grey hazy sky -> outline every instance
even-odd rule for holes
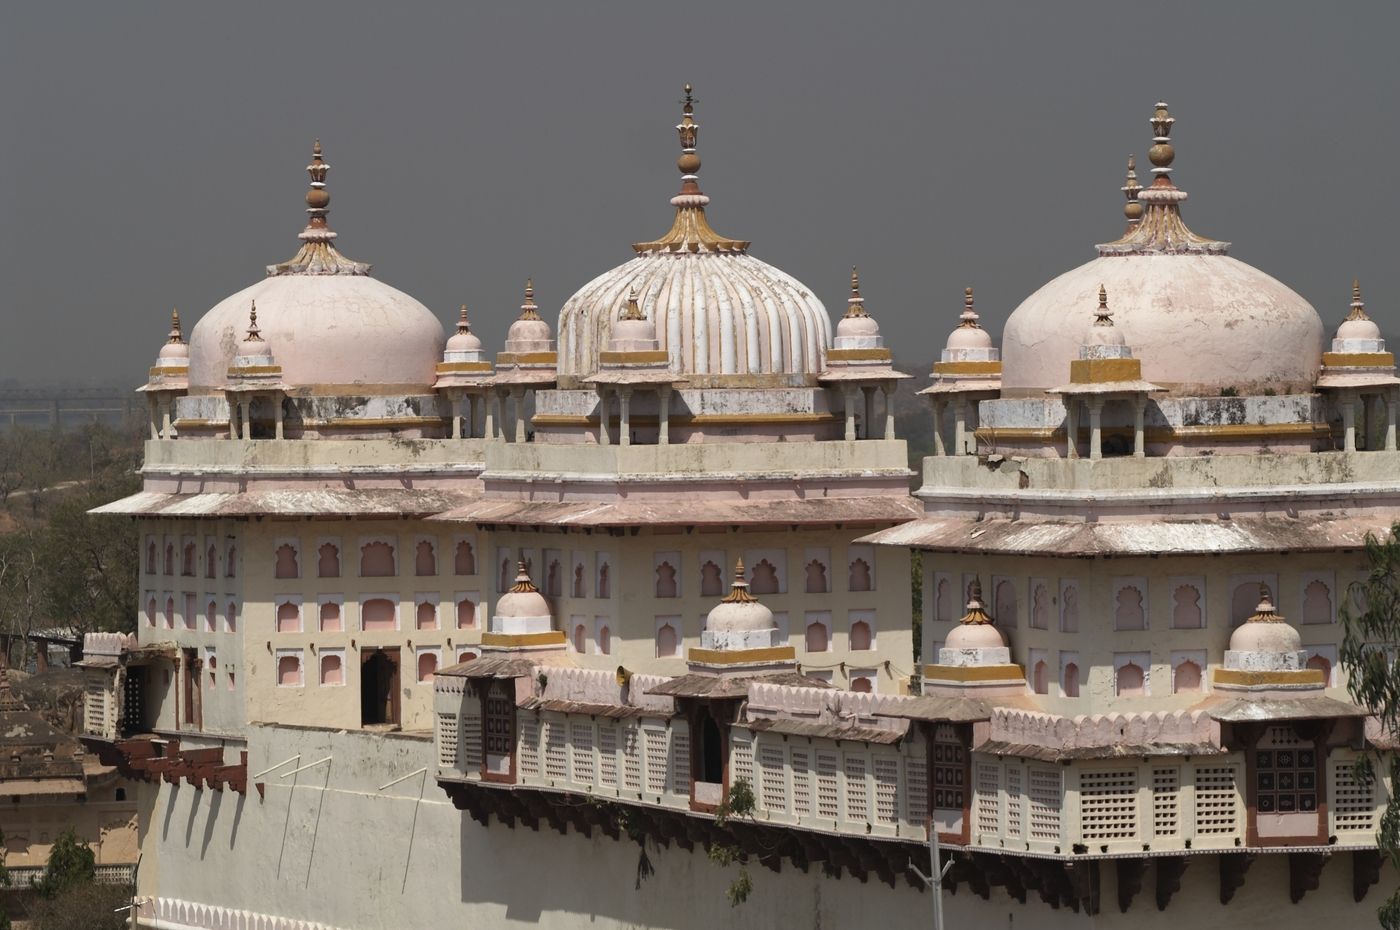
[[[1390,333],[1400,332],[1400,236],[1395,225],[1399,3],[1239,3],[729,3],[698,3],[11,3],[0,17],[0,378],[142,381],[175,304],[190,325],[208,308],[296,251],[311,138],[321,136],[331,165],[332,219],[343,251],[450,320],[464,300],[486,344],[497,349],[530,274],[550,320],[570,292],[667,228],[677,183],[675,125],[682,82],[694,82],[711,221],[722,234],[754,240],[753,253],[797,276],[839,314],[851,263],[860,264],[867,303],[902,358],[924,362],[939,350],[969,283],[993,332],[1025,295],[1120,233],[1124,157],[1147,152],[1151,104],[1164,97],[1176,117],[1176,182],[1191,193],[1185,217],[1197,232],[1236,243],[1232,253],[1280,278],[1315,304],[1330,329],[1345,313],[1351,277],[1360,276],[1371,312]]]

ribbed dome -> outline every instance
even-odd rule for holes
[[[1062,380],[1085,335],[1080,327],[1066,325],[1080,307],[1092,306],[1101,284],[1113,295],[1114,323],[1142,365],[1142,377],[1177,394],[1215,395],[1228,386],[1247,394],[1269,389],[1283,392],[1311,390],[1321,358],[1324,325],[1309,302],[1276,279],[1225,254],[1229,244],[1194,235],[1181,221],[1179,206],[1187,195],[1172,184],[1169,167],[1174,155],[1168,136],[1173,121],[1161,103],[1152,121],[1156,135],[1151,155],[1157,179],[1135,196],[1146,208],[1123,239],[1099,247],[1099,257],[1052,280],[1023,301],[1007,321],[1003,336],[1003,391],[1012,396],[1037,394]]]
[[[430,392],[444,344],[443,327],[431,311],[408,295],[369,276],[370,265],[346,260],[334,247],[335,234],[324,222],[329,199],[324,180],[328,169],[317,142],[308,170],[313,181],[307,199],[310,221],[300,237],[304,243],[295,258],[285,263],[268,267],[268,277],[220,302],[197,323],[190,336],[190,383],[194,394],[222,391],[248,321],[250,307],[256,302],[262,335],[275,349],[286,388],[314,393],[337,393],[369,389],[407,393]]]
[[[599,369],[599,353],[606,350],[633,289],[656,329],[660,349],[668,352],[672,369],[693,376],[735,376],[776,375],[780,383],[810,383],[823,368],[825,351],[831,340],[831,324],[826,309],[807,287],[785,273],[747,254],[748,242],[723,238],[710,227],[704,212],[709,198],[701,192],[695,176],[701,162],[694,149],[698,131],[688,90],[680,125],[682,190],[672,201],[676,214],[670,231],[658,240],[635,244],[636,258],[593,279],[565,302],[558,321],[560,383],[585,378]]]

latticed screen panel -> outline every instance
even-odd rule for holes
[[[1195,833],[1203,835],[1229,835],[1238,831],[1239,809],[1239,797],[1236,765],[1224,766],[1202,766],[1197,768],[1195,774]]]
[[[750,787],[756,787],[754,775],[754,751],[752,742],[736,741],[733,745],[731,755],[731,786],[741,780],[745,781]]]
[[[506,755],[512,751],[514,742],[514,722],[515,712],[513,688],[509,683],[493,681],[488,690],[484,709],[486,750],[489,755]]]
[[[691,753],[689,731],[684,723],[673,723],[671,749],[671,770],[672,792],[677,795],[689,797],[691,789]]]
[[[603,786],[613,788],[617,787],[617,725],[610,722],[598,724],[599,766],[599,783]]]
[[[976,794],[975,815],[977,832],[984,834],[996,834],[1000,833],[1001,809],[1000,789],[1001,785],[1001,767],[994,763],[977,763],[976,768]]]
[[[437,739],[440,768],[455,768],[458,763],[458,719],[456,713],[438,713]]]
[[[593,745],[594,741],[593,726],[591,722],[573,722],[570,727],[570,752],[572,764],[572,780],[578,784],[590,785],[594,782],[595,768]]]
[[[1271,813],[1316,812],[1318,802],[1318,756],[1315,744],[1299,738],[1291,727],[1274,726],[1270,728],[1256,750],[1254,773],[1256,796],[1256,808],[1259,813]]]
[[[1131,840],[1138,836],[1137,770],[1107,770],[1080,773],[1081,835],[1086,840]]]
[[[812,812],[810,754],[808,750],[793,748],[791,755],[793,813],[800,817],[810,816]]]
[[[768,745],[762,742],[759,747],[758,756],[761,802],[765,809],[776,812],[787,810],[787,795],[785,773],[785,754],[782,745]]]
[[[84,706],[86,732],[95,735],[104,736],[108,735],[109,704],[107,687],[105,682],[100,680],[87,682]]]
[[[838,774],[839,760],[836,754],[817,751],[817,797],[818,813],[820,817],[835,820],[839,819],[840,813],[838,786]]]
[[[567,753],[566,736],[563,722],[550,720],[544,722],[543,729],[545,774],[547,778],[563,781],[567,779]]]
[[[934,805],[936,809],[962,811],[966,805],[967,752],[957,737],[957,729],[948,725],[939,725],[935,730],[935,738],[933,746],[933,777]]]
[[[1023,782],[1023,776],[1021,767],[1016,765],[1008,765],[1006,771],[1006,836],[1010,838],[1020,838],[1021,834]]]
[[[1374,774],[1368,771],[1357,773],[1355,759],[1334,759],[1332,763],[1332,807],[1336,832],[1358,832],[1371,833],[1376,830],[1377,783]]]
[[[1179,834],[1180,824],[1180,770],[1174,766],[1152,769],[1152,832],[1155,837],[1171,837]]]
[[[906,759],[905,768],[906,809],[909,822],[919,826],[928,820],[928,785],[927,781],[928,769],[925,759],[920,755]]]
[[[630,790],[639,791],[641,787],[642,771],[640,748],[640,731],[634,727],[627,727],[623,732],[623,761],[624,787]]]
[[[869,793],[866,775],[867,766],[864,754],[846,753],[844,760],[846,814],[848,820],[855,822],[867,822],[870,816],[869,807]]]
[[[898,822],[899,814],[898,794],[899,786],[899,761],[897,757],[878,754],[871,759],[875,786],[875,805],[876,821],[885,824],[894,824]]]
[[[519,754],[518,761],[522,777],[539,777],[540,773],[539,741],[540,725],[535,714],[526,714],[519,719]]]
[[[666,792],[668,777],[668,735],[666,730],[647,728],[642,731],[646,761],[646,783],[648,793],[660,795]]]
[[[1063,797],[1061,771],[1054,769],[1031,768],[1028,774],[1029,789],[1028,796],[1028,814],[1030,838],[1035,840],[1059,842],[1061,834],[1061,814]]]
[[[479,771],[482,765],[483,747],[482,721],[479,709],[480,701],[470,696],[463,704],[461,727],[459,733],[461,758],[464,771]]]

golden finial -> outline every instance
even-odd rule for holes
[[[253,301],[250,306],[249,326],[247,332],[246,341],[251,342],[257,342],[262,341],[257,321],[256,303]]]
[[[745,569],[742,558],[736,559],[735,574],[730,593],[722,599],[721,603],[752,603],[758,599],[750,593],[748,583],[745,578]]]
[[[859,277],[857,268],[853,264],[851,272],[851,295],[848,300],[848,307],[845,314],[845,318],[865,317],[869,315],[864,307],[862,297],[860,293]]]
[[[960,316],[959,328],[980,329],[979,314],[975,311],[974,304],[973,288],[969,286],[964,288],[964,307]]]
[[[1169,115],[1168,106],[1165,102],[1159,101],[1156,106],[1150,122],[1154,132],[1154,144],[1149,151],[1149,158],[1154,166],[1153,173],[1164,180],[1171,170],[1170,166],[1174,159],[1174,148],[1169,138],[1175,119]]]
[[[1349,321],[1367,321],[1370,319],[1365,310],[1361,294],[1359,283],[1359,279],[1354,279],[1352,287],[1352,298],[1350,306],[1351,308],[1346,320]]]
[[[181,324],[178,309],[172,309],[171,325],[171,329],[168,335],[168,344],[181,344],[183,341]]]
[[[629,294],[627,304],[619,314],[619,320],[644,320],[645,316],[641,310],[638,303],[638,296],[635,287],[629,289]]]
[[[1267,584],[1260,583],[1259,588],[1260,600],[1253,615],[1249,617],[1247,622],[1285,622],[1285,618],[1277,613],[1272,598],[1271,591]]]
[[[460,305],[458,323],[457,321],[456,332],[463,335],[470,333],[470,325],[468,319],[468,309],[466,303]]]
[[[1098,306],[1095,312],[1095,321],[1093,325],[1109,327],[1113,326],[1112,317],[1112,312],[1108,305],[1105,286],[1100,283],[1098,295]]]
[[[962,624],[993,624],[993,619],[987,614],[982,598],[982,591],[980,583],[980,577],[975,577],[969,586],[964,618],[958,621]]]
[[[518,561],[518,573],[514,584],[510,589],[510,593],[532,593],[537,592],[537,588],[533,584],[529,576],[526,565],[524,561]]]
[[[1121,189],[1127,200],[1124,209],[1124,213],[1129,223],[1130,227],[1140,221],[1144,210],[1143,206],[1138,199],[1138,194],[1141,189],[1136,172],[1135,155],[1129,154],[1128,159],[1126,182]]]
[[[541,318],[538,313],[538,308],[534,300],[534,291],[532,278],[527,278],[524,294],[524,301],[521,306],[520,320],[540,320]]]
[[[687,83],[684,87],[685,96],[683,101],[682,118],[676,127],[682,151],[677,166],[683,177],[682,193],[700,193],[696,176],[701,164],[700,158],[696,152],[699,125],[693,118],[694,101],[691,84]]]
[[[330,166],[323,160],[321,144],[319,138],[314,141],[311,163],[306,167],[310,178],[310,189],[305,197],[311,219],[308,227],[325,228],[325,217],[330,200],[330,196],[325,183]]]

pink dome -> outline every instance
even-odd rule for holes
[[[986,623],[961,623],[950,631],[945,642],[945,648],[956,650],[961,649],[972,649],[997,648],[1007,645],[1006,639],[996,626]]]
[[[951,350],[960,349],[991,349],[994,345],[991,335],[987,330],[979,327],[970,327],[960,326],[952,331],[947,339],[946,348]]]
[[[1373,320],[1367,319],[1347,319],[1338,327],[1335,338],[1339,340],[1377,340],[1381,338],[1381,330]]]
[[[873,337],[878,336],[880,332],[879,325],[872,316],[860,316],[844,317],[838,321],[835,332],[836,337],[854,337],[858,336]]]
[[[1246,652],[1295,653],[1302,649],[1300,634],[1276,612],[1269,588],[1260,584],[1260,602],[1254,615],[1232,633],[1228,650]]]

